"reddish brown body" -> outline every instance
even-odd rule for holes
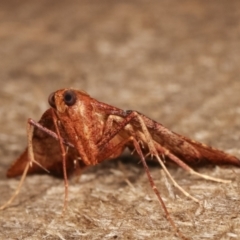
[[[103,134],[106,122],[109,115],[114,115],[124,120],[128,114],[122,110],[100,102],[92,98],[84,92],[75,90],[77,101],[73,106],[66,106],[62,98],[64,90],[60,90],[55,93],[55,102],[57,115],[61,137],[71,143],[74,147],[69,147],[66,160],[68,173],[72,174],[76,167],[82,167],[86,165],[94,165],[108,158],[114,158],[121,154],[124,146],[111,154],[99,153],[98,145],[103,139]],[[240,160],[233,156],[182,136],[171,131],[160,124],[140,114],[144,121],[154,141],[166,149],[171,153],[186,162],[192,164],[204,163],[207,162],[217,164],[231,164],[240,166]],[[36,161],[49,170],[51,174],[58,176],[62,176],[62,156],[58,140],[48,134],[40,129],[35,128],[33,136],[33,142],[34,156]],[[23,153],[10,168],[7,173],[7,177],[14,177],[22,174],[29,159],[28,159],[27,148]],[[42,116],[39,122],[42,126],[52,131],[56,131],[53,120],[52,112],[52,108],[46,111]],[[107,142],[108,149],[111,149],[132,134],[122,129],[119,133]],[[27,173],[40,173],[46,171],[34,163]],[[133,119],[133,130],[142,132],[137,121]],[[133,148],[132,144],[127,143],[126,146]],[[78,159],[78,165],[73,161]],[[117,123],[113,123],[113,129]],[[145,148],[147,144],[143,142]]]
[[[46,168],[52,174],[58,176],[64,176],[66,189],[67,189],[67,177],[88,165],[95,165],[107,159],[115,158],[120,155],[126,146],[135,151],[140,157],[145,169],[151,185],[165,211],[167,217],[175,229],[177,229],[168,212],[163,202],[151,176],[144,157],[147,154],[157,159],[175,185],[186,195],[196,200],[179,187],[170,176],[161,159],[164,156],[193,174],[199,175],[204,178],[217,181],[221,180],[198,174],[185,163],[204,163],[208,162],[216,164],[229,164],[240,166],[240,160],[236,157],[187,138],[171,131],[160,124],[141,114],[135,111],[124,111],[120,109],[98,101],[90,97],[87,93],[71,89],[64,89],[54,92],[49,98],[50,109],[45,112],[38,123],[30,119],[29,124],[34,130],[28,134],[29,142],[28,147],[10,168],[7,173],[7,177],[14,177],[22,174],[27,167],[29,168],[28,173],[39,173],[44,172]]]

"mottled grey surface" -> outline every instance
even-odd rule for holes
[[[175,0],[155,1],[1,1],[0,6],[0,155],[0,178],[1,194],[0,203],[4,203],[17,187],[19,179],[6,179],[5,172],[12,161],[19,155],[26,145],[26,120],[29,116],[37,120],[48,107],[47,98],[50,92],[63,87],[71,87],[83,89],[97,99],[125,109],[135,109],[160,122],[171,129],[195,139],[225,150],[240,157],[240,113],[239,102],[240,82],[239,78],[240,46],[240,2],[236,0],[230,1],[179,1]],[[82,174],[79,180],[74,179],[70,180],[68,212],[61,218],[64,194],[63,181],[46,175],[28,177],[19,196],[9,208],[0,212],[0,239],[170,239],[174,239],[173,231],[166,219],[150,187],[141,164],[137,164],[130,156],[129,163],[118,161],[106,162],[90,169]],[[196,170],[209,175],[234,180],[231,185],[210,182],[190,176],[179,168],[170,167],[170,171],[179,184],[202,202],[203,207],[188,199],[172,187],[168,189],[163,175],[157,166],[152,166],[151,170],[164,200],[176,223],[187,237],[194,239],[240,239],[240,216],[239,209],[240,197],[239,176],[240,170],[234,167],[224,168],[207,166]]]

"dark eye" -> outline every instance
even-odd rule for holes
[[[55,96],[54,98],[55,93],[51,93],[48,98],[49,105],[54,108],[56,108],[55,101]]]
[[[75,93],[71,90],[66,90],[68,91],[65,91],[63,95],[63,99],[66,105],[70,106],[74,105],[76,101],[76,97]]]

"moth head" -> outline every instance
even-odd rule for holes
[[[81,106],[85,101],[83,100],[90,97],[86,92],[72,89],[62,89],[60,90],[59,90],[50,94],[48,100],[50,106],[58,111],[62,113],[66,111],[68,108],[73,107],[76,105]]]
[[[64,108],[64,109],[68,106],[72,106],[76,103],[77,99],[76,93],[74,90],[68,89],[70,90],[60,91],[54,92],[50,94],[48,100],[49,104],[51,107],[56,109],[59,110]]]

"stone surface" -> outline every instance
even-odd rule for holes
[[[167,0],[159,1],[110,1],[1,1],[0,6],[0,115],[0,179],[1,193],[0,204],[5,203],[16,188],[20,179],[6,179],[5,173],[9,165],[23,150],[26,145],[26,121],[28,117],[38,120],[42,113],[48,108],[47,97],[52,91],[64,87],[72,87],[84,90],[97,99],[125,109],[135,109],[160,122],[169,128],[194,139],[222,149],[240,157],[240,114],[239,101],[240,83],[239,79],[240,45],[240,1],[204,1],[200,0],[186,1]],[[27,177],[19,196],[9,208],[0,212],[0,239],[171,239],[175,239],[173,230],[167,221],[151,189],[141,164],[128,157],[126,161],[118,160],[104,163],[84,171],[79,180],[71,179],[69,190],[69,205],[67,213],[61,218],[64,195],[64,185],[62,180],[47,175]],[[240,170],[234,167],[217,167],[207,166],[196,169],[202,173],[233,180],[231,185],[219,184],[192,177],[178,167],[169,168],[172,175],[182,187],[203,202],[203,207],[186,198],[174,188],[169,188],[159,166],[150,166],[151,171],[161,192],[163,198],[176,223],[185,235],[191,239],[240,239],[240,220],[239,207],[240,199],[239,176]]]

